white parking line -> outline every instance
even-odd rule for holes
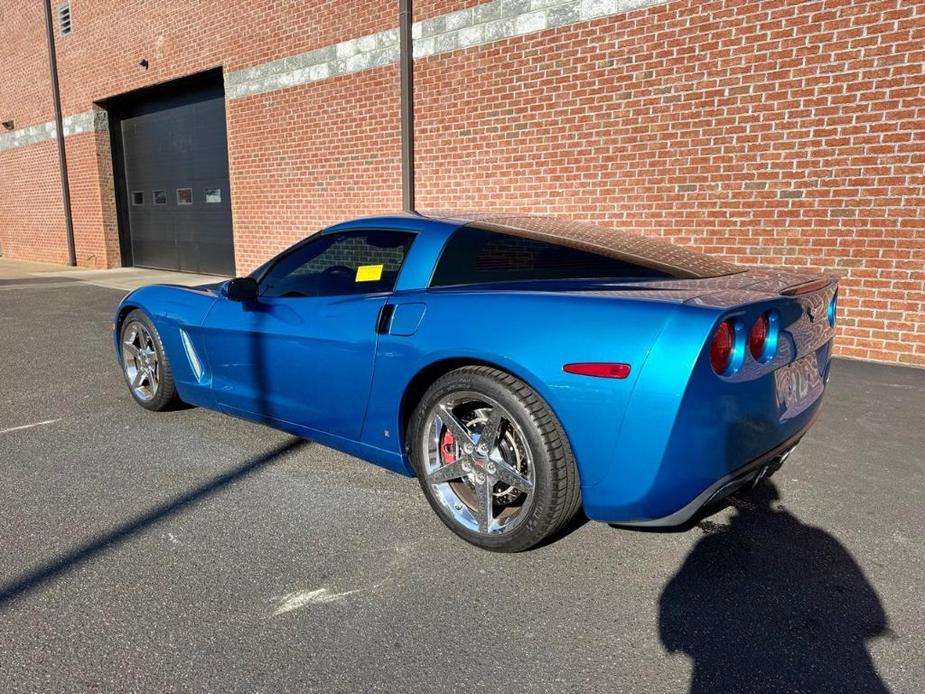
[[[61,421],[61,417],[56,419],[48,420],[20,426],[0,430],[0,435],[41,426],[52,424]]]

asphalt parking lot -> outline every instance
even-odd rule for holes
[[[536,691],[540,692],[925,691],[925,371],[838,360],[819,421],[771,484],[686,528],[668,532],[625,530],[587,522],[542,549],[514,556],[485,553],[460,542],[434,517],[415,482],[273,430],[196,408],[155,415],[134,405],[115,366],[110,335],[112,312],[124,292],[64,278],[27,277],[0,280],[0,691]]]

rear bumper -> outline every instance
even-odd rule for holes
[[[812,425],[812,419],[800,431],[769,451],[717,480],[680,509],[664,517],[635,521],[620,521],[613,524],[636,527],[668,527],[682,525],[688,521],[699,511],[706,506],[720,501],[742,487],[753,483],[757,480],[776,471],[782,464]]]
[[[730,375],[717,375],[710,364],[709,350],[704,342],[691,367],[674,347],[683,343],[691,326],[682,326],[662,335],[640,372],[621,424],[611,463],[597,480],[581,480],[584,509],[589,518],[607,523],[664,526],[683,523],[703,505],[730,492],[792,448],[808,430],[821,405],[829,372],[834,328],[821,308],[831,301],[834,286],[799,301],[787,296],[752,302],[721,314],[720,319],[730,315],[742,326],[751,326],[763,312],[776,311],[779,325],[775,352],[770,360],[756,360],[747,352],[743,362]],[[737,342],[739,351],[745,351],[744,328]],[[655,350],[661,344],[669,345],[656,354]]]

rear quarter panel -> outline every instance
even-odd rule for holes
[[[664,325],[679,312],[692,315],[704,314],[676,304],[657,301],[627,301],[596,295],[529,292],[440,291],[397,293],[394,300],[400,314],[402,303],[427,304],[415,333],[408,335],[382,334],[378,347],[377,362],[363,436],[366,444],[402,452],[404,440],[403,421],[408,414],[396,407],[396,400],[418,373],[435,363],[459,359],[496,365],[525,381],[546,400],[561,421],[577,459],[583,488],[593,486],[612,468],[621,425],[639,374]],[[564,373],[562,365],[572,362],[623,362],[632,365],[627,379],[595,378]],[[665,387],[679,398],[702,340],[686,353],[679,345],[676,367],[679,383],[667,374]],[[701,319],[703,334],[712,320]]]

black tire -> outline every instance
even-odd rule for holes
[[[424,493],[432,508],[449,528],[464,540],[484,549],[501,552],[517,552],[531,548],[556,535],[577,513],[581,504],[580,484],[573,454],[560,423],[544,400],[525,383],[510,374],[491,367],[473,365],[454,370],[437,379],[423,395],[409,424],[407,437],[411,460]],[[532,458],[533,475],[532,498],[520,508],[517,525],[505,533],[493,534],[468,528],[454,518],[438,497],[437,486],[427,480],[429,454],[425,446],[436,426],[434,418],[441,403],[452,401],[462,393],[484,396],[496,402],[509,414]],[[499,489],[488,484],[490,491]],[[496,508],[493,499],[490,509]]]
[[[135,309],[125,317],[120,330],[119,356],[120,362],[123,366],[122,372],[130,393],[137,404],[146,409],[153,411],[163,411],[177,408],[182,404],[177,392],[170,364],[159,333],[150,318],[141,310]],[[126,360],[125,356],[126,342],[131,336],[136,324],[141,324],[145,329],[150,337],[150,343],[156,354],[157,387],[151,398],[142,397],[133,386],[128,372],[125,366]]]

